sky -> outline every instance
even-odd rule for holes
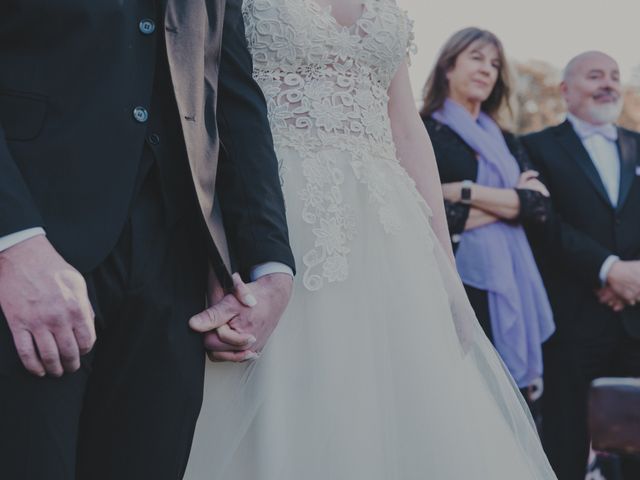
[[[542,60],[561,69],[573,55],[583,51],[595,49],[607,52],[619,62],[624,82],[629,80],[634,68],[640,65],[640,0],[632,0],[528,0],[397,0],[399,5],[406,10],[414,21],[418,54],[412,59],[411,74],[414,92],[417,98],[439,49],[449,36],[455,31],[468,26],[476,26],[491,30],[502,40],[509,58],[519,61]]]

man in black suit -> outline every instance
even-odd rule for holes
[[[611,57],[599,52],[588,52],[575,57],[567,66],[561,88],[568,107],[568,118],[563,124],[524,137],[523,142],[551,193],[554,217],[545,231],[529,231],[554,310],[557,332],[545,346],[545,392],[542,405],[543,425],[543,443],[560,480],[584,480],[589,446],[586,405],[588,385],[592,379],[604,376],[640,376],[640,310],[636,305],[640,298],[640,135],[614,125],[623,105],[618,65]],[[627,461],[625,479],[640,479],[638,467]]]
[[[201,401],[205,350],[202,336],[189,328],[189,319],[205,309],[205,297],[215,289],[217,300],[231,284],[230,271],[256,281],[233,292],[226,297],[237,313],[229,323],[212,309],[203,315],[220,328],[212,358],[237,361],[253,358],[275,326],[291,292],[293,266],[277,169],[263,96],[252,78],[251,61],[244,34],[240,0],[64,0],[5,0],[0,4],[0,320],[0,478],[10,480],[180,479],[183,474]]]

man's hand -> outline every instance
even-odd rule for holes
[[[205,333],[205,345],[209,352],[209,358],[213,361],[227,361],[240,362],[257,358],[275,329],[288,303],[291,294],[293,279],[289,274],[277,273],[265,276],[250,284],[244,284],[238,274],[233,275],[235,292],[226,296],[203,312],[193,317],[190,321],[191,328],[199,332]]]
[[[65,372],[74,372],[80,368],[80,356],[89,352],[93,346],[96,338],[94,320],[94,313],[88,298],[86,284],[82,275],[63,259],[44,236],[36,236],[20,243],[0,253],[0,303],[12,334],[19,357],[28,371],[39,376],[49,374],[58,377]]]
[[[615,312],[621,312],[626,306],[625,301],[615,293],[611,287],[605,286],[595,291],[596,296],[597,296],[600,303],[607,305]]]
[[[623,299],[628,305],[635,305],[640,299],[640,261],[616,261],[611,267],[607,276],[607,283],[614,293]]]

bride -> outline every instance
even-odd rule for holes
[[[254,76],[266,97],[286,202],[292,244],[299,268],[291,303],[260,358],[248,363],[215,363],[208,365],[203,407],[186,476],[190,480],[463,480],[509,480],[554,479],[523,400],[494,350],[479,329],[454,267],[433,151],[413,101],[405,57],[412,46],[411,24],[393,0],[245,0],[243,10],[247,37],[254,64]]]

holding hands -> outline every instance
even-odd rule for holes
[[[234,292],[225,294],[214,275],[210,275],[211,290],[208,309],[189,319],[191,328],[204,334],[205,346],[212,361],[225,361],[240,362],[252,360],[258,357],[278,323],[288,303],[291,294],[293,279],[290,275],[282,273],[266,275],[251,283],[245,284],[237,273],[232,276],[234,283]]]
[[[600,303],[608,305],[614,312],[619,312],[623,310],[626,306],[624,299],[617,295],[614,291],[610,286],[606,286],[599,289],[595,292],[598,299]]]
[[[640,261],[636,260],[632,261],[624,261],[620,260],[615,262],[611,267],[607,276],[607,285],[596,292],[601,303],[605,303],[611,307],[615,312],[620,311],[628,305],[633,306],[640,300]]]

